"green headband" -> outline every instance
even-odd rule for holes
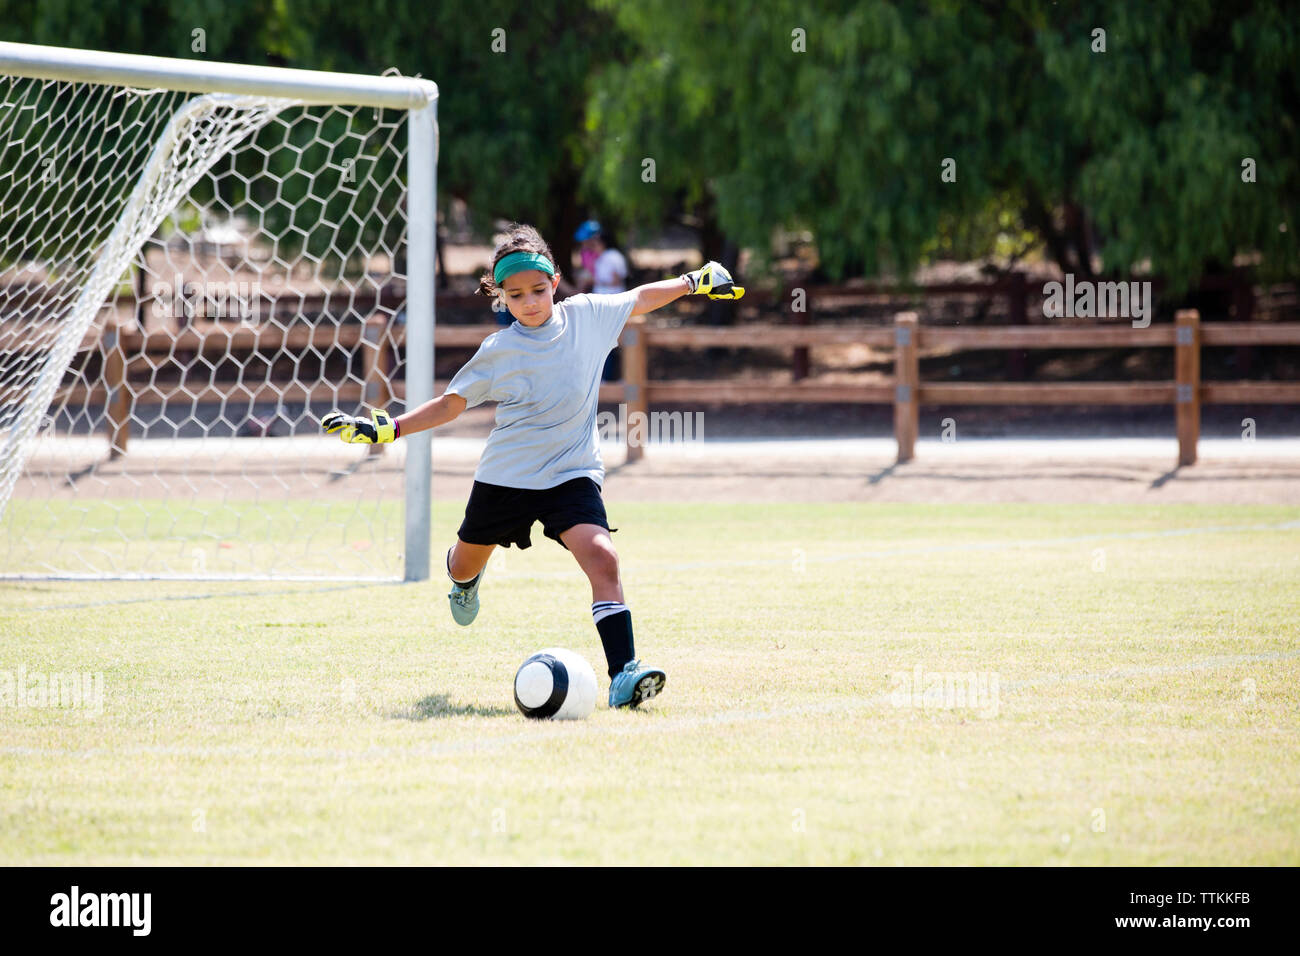
[[[516,251],[504,257],[498,261],[494,269],[494,280],[498,286],[508,277],[519,272],[534,269],[541,271],[552,277],[555,273],[554,267],[546,256],[534,252]]]

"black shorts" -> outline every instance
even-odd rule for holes
[[[513,544],[523,550],[531,546],[531,527],[536,520],[542,521],[544,534],[567,548],[558,536],[577,524],[596,524],[612,532],[618,530],[609,527],[599,484],[587,477],[579,477],[549,489],[519,489],[475,481],[458,534],[460,540],[471,544],[509,546]]]

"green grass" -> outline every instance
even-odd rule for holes
[[[104,672],[104,711],[0,706],[0,864],[437,863],[1295,864],[1300,861],[1300,648],[1296,598],[1300,569],[1300,508],[1177,506],[618,505],[610,508],[641,653],[670,674],[666,694],[640,713],[605,710],[578,724],[528,723],[513,710],[510,678],[527,653],[553,644],[574,648],[604,671],[586,584],[571,557],[535,530],[533,547],[488,570],[480,618],[466,630],[450,621],[443,580],[408,586],[0,583],[0,671]],[[926,674],[976,671],[998,677],[997,708],[909,706],[892,693],[919,665]],[[461,504],[437,503],[435,556],[452,540]]]
[[[164,504],[149,498],[87,498],[75,501],[21,498],[11,501],[0,520],[0,572],[11,574],[89,574],[114,568],[118,573],[237,575],[264,574],[267,568],[276,567],[282,575],[311,575],[366,579],[401,578],[404,531],[401,503],[365,498],[349,501],[295,500],[284,501],[272,492],[266,501],[178,497]]]

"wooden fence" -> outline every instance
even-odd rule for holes
[[[920,405],[1175,405],[1179,465],[1196,462],[1201,404],[1300,403],[1300,382],[1201,382],[1200,349],[1209,346],[1300,345],[1300,323],[1201,323],[1197,310],[1179,311],[1173,326],[920,327],[915,312],[897,313],[894,328],[798,328],[658,329],[647,326],[641,316],[630,321],[623,335],[625,380],[619,400],[627,401],[629,411],[647,412],[651,403],[696,403],[827,402],[893,404],[898,462],[910,461],[915,455]],[[893,349],[895,372],[893,382],[866,386],[801,382],[779,385],[700,382],[648,382],[647,353],[650,347],[795,347],[850,343]],[[920,379],[920,353],[927,348],[978,349],[1086,349],[1172,346],[1175,350],[1175,380],[1166,382],[925,383]],[[644,448],[628,445],[628,461],[642,457]]]
[[[1300,403],[1300,382],[1201,382],[1200,348],[1221,346],[1300,345],[1300,323],[1200,322],[1197,311],[1178,311],[1175,324],[1136,328],[1118,325],[1077,326],[921,327],[914,312],[897,313],[893,328],[828,326],[653,327],[642,316],[629,319],[621,338],[624,380],[600,386],[600,401],[626,403],[628,415],[649,413],[651,404],[778,403],[840,403],[893,404],[898,462],[912,460],[916,450],[919,405],[1175,405],[1179,465],[1196,462],[1201,404]],[[107,405],[107,429],[114,456],[126,450],[132,406],[162,403],[179,394],[192,401],[308,401],[345,407],[366,404],[380,408],[405,395],[404,383],[393,378],[397,351],[404,345],[405,327],[380,314],[363,323],[251,327],[198,322],[179,333],[111,330],[82,346],[104,351],[103,384],[61,391],[59,399]],[[1157,382],[1035,382],[946,383],[921,381],[919,356],[925,349],[1082,349],[1137,347],[1174,348],[1175,379]],[[893,352],[895,374],[891,381],[866,385],[821,383],[808,379],[779,384],[694,380],[649,380],[649,353],[652,348],[801,348],[855,343]],[[361,351],[362,378],[336,385],[204,383],[198,386],[142,383],[141,375],[177,352],[223,357],[282,350],[298,352]],[[436,332],[437,347],[476,348],[497,325],[442,326]],[[627,460],[640,460],[646,448],[628,440]]]

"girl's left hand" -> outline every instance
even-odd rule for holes
[[[691,288],[690,294],[703,294],[714,300],[735,300],[743,297],[745,289],[735,285],[732,277],[726,268],[716,261],[710,261],[702,267],[681,277],[687,281]]]

